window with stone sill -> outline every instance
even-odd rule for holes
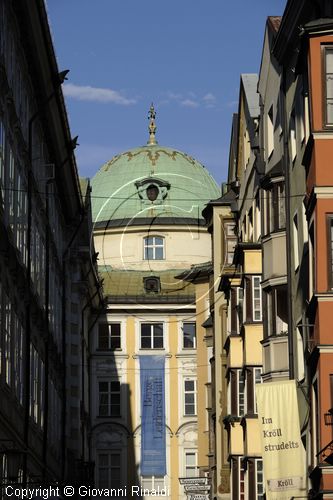
[[[266,234],[270,234],[270,233],[285,229],[286,218],[285,217],[285,188],[284,181],[277,181],[272,183],[271,187],[267,190],[266,195]]]
[[[324,100],[323,104],[324,110],[324,127],[333,127],[333,45],[323,46],[323,60],[324,73],[323,77],[324,89]]]

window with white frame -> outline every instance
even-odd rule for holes
[[[263,463],[262,459],[256,459],[255,462],[255,471],[256,487],[256,491],[257,497],[256,495],[257,500],[263,500],[264,496],[264,480],[263,467]]]
[[[231,414],[238,417],[242,417],[245,413],[245,378],[242,369],[232,369],[230,372],[230,378],[229,389],[231,409]]]
[[[245,500],[245,473],[243,461],[241,457],[238,458],[239,462],[239,500]]]
[[[325,87],[325,126],[333,126],[333,46],[329,45],[329,46],[324,47],[324,67],[325,75],[324,73]]]
[[[98,350],[112,350],[121,349],[121,324],[116,322],[110,323],[99,323],[98,340]]]
[[[182,328],[183,334],[183,348],[186,349],[192,349],[196,348],[196,323],[194,322],[183,322]]]
[[[41,358],[37,350],[33,344],[30,344],[30,368],[31,374],[30,397],[30,415],[36,423],[42,427],[44,423],[43,419],[44,405],[44,378],[45,374],[44,369],[44,363]]]
[[[272,155],[274,148],[274,133],[273,112],[273,105],[272,105],[269,110],[267,114],[267,160]]]
[[[254,413],[257,413],[256,391],[256,384],[261,384],[262,382],[262,368],[260,367],[256,368],[254,368],[253,373],[254,384],[253,389],[253,393],[254,409]]]
[[[297,211],[294,215],[293,220],[293,243],[294,263],[294,267],[295,271],[297,271],[299,267],[299,239],[298,228],[299,230],[298,216]]]
[[[195,379],[190,379],[188,378],[184,380],[184,415],[187,416],[191,416],[196,415],[197,411],[197,396],[196,385],[197,383]]]
[[[165,488],[165,476],[159,476],[154,475],[150,476],[141,476],[141,484],[142,488],[150,490],[156,490],[159,488],[160,490],[164,488]]]
[[[282,285],[277,287],[273,288],[266,292],[266,297],[267,305],[266,309],[267,313],[267,321],[265,326],[267,327],[267,336],[283,335],[287,334],[288,328],[287,298],[287,289],[286,285]]]
[[[290,151],[291,161],[294,162],[297,152],[296,131],[296,123],[295,110],[293,109],[290,116],[289,132],[290,146]]]
[[[261,287],[261,283],[260,285],[261,280],[260,276],[253,276],[252,279],[252,290],[253,312],[253,321],[261,321],[262,319],[262,302]]]
[[[99,481],[98,485],[100,488],[115,489],[121,488],[122,484],[121,471],[121,452],[122,451],[118,450],[102,451],[98,452],[97,462],[98,470],[98,477]]]
[[[233,262],[234,254],[235,247],[237,242],[237,237],[235,233],[235,223],[231,222],[227,222],[225,223],[224,224],[224,230],[225,252],[225,263],[230,266]]]
[[[141,323],[141,349],[163,349],[164,345],[163,332],[163,323]]]
[[[149,236],[144,238],[144,260],[161,260],[165,259],[165,241],[164,237],[156,236]]]
[[[99,381],[98,385],[99,401],[99,416],[106,417],[119,417],[121,414],[121,386],[120,381],[116,380],[109,380],[107,381]]]
[[[196,477],[198,474],[197,455],[197,451],[195,450],[185,450],[184,471],[184,477],[190,478],[192,477]]]

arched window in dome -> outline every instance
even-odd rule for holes
[[[144,260],[165,260],[165,238],[160,236],[148,236],[144,238]]]

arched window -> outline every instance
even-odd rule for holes
[[[150,236],[144,238],[144,260],[163,260],[165,257],[165,249],[164,238],[159,236]]]

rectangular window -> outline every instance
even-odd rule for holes
[[[121,386],[119,381],[116,380],[112,381],[99,381],[99,416],[110,417],[116,417],[121,415]]]
[[[197,458],[197,452],[192,450],[190,451],[185,451],[185,477],[189,478],[193,477],[197,477],[198,473]]]
[[[289,132],[290,146],[290,158],[293,163],[295,159],[297,154],[296,129],[296,125],[295,110],[292,110],[290,118]]]
[[[328,267],[329,265],[328,274],[328,285],[332,290],[333,286],[333,216],[331,215],[329,216],[328,217]],[[311,273],[314,274],[314,268]],[[313,250],[312,248],[312,253],[314,253]]]
[[[164,237],[151,236],[149,237],[144,238],[144,260],[162,260],[165,258],[164,253]]]
[[[261,285],[260,283],[261,279],[259,276],[255,276],[253,277],[252,278],[252,295],[253,305],[252,303],[253,311],[253,321],[261,321],[262,319],[262,304],[261,289]]]
[[[196,323],[194,322],[184,322],[182,327],[183,333],[183,348],[188,349],[192,349],[196,348]]]
[[[245,500],[245,472],[243,462],[241,457],[239,457],[239,496],[240,500]]]
[[[257,500],[263,500],[264,496],[264,485],[263,466],[263,462],[261,459],[257,459],[256,461],[255,459],[256,477],[256,489],[257,497],[256,495]]]
[[[294,263],[294,267],[295,273],[299,268],[299,247],[298,226],[298,215],[296,212],[293,218],[293,245]]]
[[[141,484],[142,488],[150,490],[156,490],[159,488],[160,490],[164,488],[165,486],[165,477],[163,476],[142,476],[141,479]]]
[[[254,382],[253,391],[254,409],[254,413],[257,413],[256,393],[256,384],[261,384],[262,382],[262,376],[261,378],[262,372],[262,368],[254,368]]]
[[[235,234],[235,224],[233,223],[225,223],[224,226],[224,230],[225,252],[225,263],[229,265],[233,264],[234,252],[237,241],[237,237]]]
[[[98,349],[103,350],[115,350],[121,348],[121,323],[99,323],[98,342]]]
[[[4,342],[4,354],[5,376],[5,380],[8,385],[11,385],[12,379],[11,372],[12,354],[11,356],[12,333],[12,305],[6,293],[4,294],[5,308],[5,318],[4,325],[5,323]]]
[[[192,379],[187,379],[185,380],[184,381],[184,415],[187,416],[191,416],[196,415],[197,410],[196,407],[196,396],[197,398],[196,389],[196,380]]]
[[[164,345],[163,340],[163,323],[141,323],[141,349],[163,349]]]
[[[325,72],[325,126],[333,126],[333,46],[331,47],[325,47],[324,54],[325,60],[324,62]]]
[[[287,303],[287,287],[284,285],[273,288],[267,294],[267,320],[268,336],[283,335],[287,334],[288,328]]]
[[[274,132],[273,111],[273,105],[272,105],[269,110],[267,116],[267,158],[268,160],[271,156],[274,150]]]
[[[237,371],[238,375],[238,392],[237,396],[238,402],[238,411],[237,416],[243,416],[245,413],[245,381],[243,372],[240,370]]]
[[[98,453],[98,465],[99,487],[104,488],[110,489],[112,488],[116,489],[121,488],[122,481],[121,480],[121,452],[116,450],[114,451],[102,452]]]

